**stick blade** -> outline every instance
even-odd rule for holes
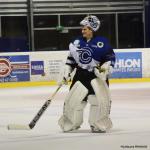
[[[8,130],[29,130],[32,129],[28,126],[30,125],[24,125],[14,124],[10,124],[7,126]]]

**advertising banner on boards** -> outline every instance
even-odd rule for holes
[[[31,75],[44,75],[44,61],[31,61]]]
[[[0,82],[13,82],[26,81],[30,81],[30,70],[29,55],[17,55],[13,56],[0,56]]]
[[[113,78],[142,78],[142,53],[140,52],[116,52],[116,60],[113,72],[111,76]]]

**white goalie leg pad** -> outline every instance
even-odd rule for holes
[[[91,126],[92,126],[97,130],[105,131],[111,128],[112,127],[112,123],[109,117],[110,109],[110,93],[107,85],[106,82],[98,78],[91,80],[91,84],[93,88],[95,93],[95,98],[94,96],[90,96],[89,95],[88,100],[91,105],[89,118],[89,122]]]
[[[90,104],[89,119],[89,124],[92,126],[94,126],[94,124],[97,120],[97,118],[100,118],[100,115],[98,111],[99,111],[99,106],[98,101],[95,95],[89,95],[88,97],[88,101]]]
[[[86,97],[87,93],[88,95],[88,91],[87,89],[81,82],[77,81],[71,89],[65,100],[64,105],[63,114],[59,120],[58,123],[63,131],[67,132],[68,131],[74,130],[78,128],[79,128],[83,121],[83,110],[86,105],[87,102],[82,100]]]

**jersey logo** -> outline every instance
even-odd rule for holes
[[[84,47],[81,49],[77,50],[77,51],[79,54],[79,62],[83,64],[89,64],[92,60],[92,50],[88,47]]]
[[[104,43],[102,42],[98,42],[97,45],[99,48],[103,48],[104,47]]]
[[[75,40],[74,43],[74,44],[76,47],[80,47],[80,43],[79,45],[80,41],[79,40]]]

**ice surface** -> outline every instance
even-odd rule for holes
[[[43,104],[53,93],[57,87],[53,86],[20,88],[12,88],[0,89],[0,150],[84,150],[119,150],[124,149],[145,150],[150,150],[150,83],[132,83],[128,84],[126,83],[122,84],[111,84],[110,86],[112,98],[112,106],[111,117],[114,125],[112,129],[107,133],[91,133],[88,123],[89,104],[86,108],[84,114],[84,122],[80,129],[71,133],[63,133],[58,126],[57,122],[62,112],[63,103],[66,95],[68,91],[68,86],[64,86],[58,93],[53,101],[49,107],[40,119],[34,129],[28,131],[16,130],[7,130],[6,126],[13,123],[18,124],[28,124]]]

